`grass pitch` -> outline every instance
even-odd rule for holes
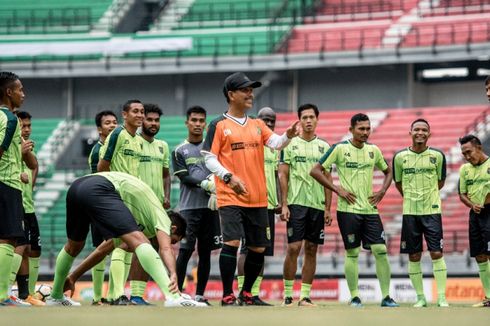
[[[468,305],[453,305],[448,308],[438,308],[433,306],[416,310],[409,305],[403,305],[399,308],[382,308],[377,305],[367,305],[363,308],[349,308],[346,304],[318,302],[319,306],[315,308],[283,307],[232,307],[222,308],[216,305],[207,309],[187,308],[163,308],[161,303],[151,307],[132,306],[126,307],[113,307],[109,306],[97,307],[85,306],[77,308],[63,307],[19,308],[5,307],[0,309],[0,325],[43,325],[56,326],[99,325],[110,326],[131,325],[135,326],[164,325],[194,326],[219,325],[242,325],[253,326],[292,325],[296,326],[319,325],[388,325],[397,326],[408,325],[412,326],[435,325],[445,326],[450,325],[464,326],[489,325],[490,321],[490,309],[484,308],[473,308]]]

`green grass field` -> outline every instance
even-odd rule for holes
[[[255,326],[288,325],[302,326],[313,325],[382,325],[399,326],[403,325],[418,326],[428,325],[441,326],[454,325],[463,326],[490,325],[490,309],[484,308],[473,308],[469,305],[453,305],[449,308],[443,309],[435,307],[420,309],[415,309],[406,304],[399,308],[381,308],[376,305],[368,305],[360,309],[350,308],[344,304],[332,303],[320,303],[318,308],[255,307],[243,307],[223,308],[215,306],[206,309],[178,308],[163,308],[159,302],[157,306],[149,307],[98,307],[84,306],[80,308],[58,307],[34,308],[0,308],[0,325],[51,325],[75,326],[80,325],[102,325],[109,326],[132,325],[138,326],[161,325],[197,326],[214,325],[251,325]]]

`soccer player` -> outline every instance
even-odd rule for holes
[[[459,139],[461,146],[461,152],[464,158],[468,162],[460,167],[459,192],[460,200],[470,209],[469,214],[469,233],[470,255],[475,258],[479,269],[479,276],[484,290],[485,296],[483,301],[474,305],[474,307],[490,307],[490,268],[489,263],[490,251],[490,161],[488,156],[483,150],[480,139],[473,135],[467,135]],[[487,81],[487,92],[490,100],[490,93]]]
[[[294,138],[281,154],[281,163],[279,167],[279,175],[281,187],[282,201],[281,219],[287,222],[288,246],[283,268],[284,288],[284,306],[293,306],[293,288],[297,267],[297,260],[304,243],[304,255],[301,290],[299,306],[317,306],[310,300],[310,293],[316,269],[316,257],[318,246],[324,244],[324,224],[331,225],[330,209],[332,196],[331,190],[325,188],[314,180],[309,173],[314,164],[320,160],[330,147],[326,141],[317,137],[315,133],[319,115],[319,110],[315,104],[304,104],[299,107],[297,111],[301,126],[302,132],[299,137]]]
[[[180,213],[187,222],[186,236],[181,242],[177,262],[177,273],[179,290],[182,291],[188,263],[197,244],[198,259],[196,292],[194,300],[209,304],[204,294],[209,277],[211,264],[211,251],[220,248],[222,243],[218,212],[209,208],[209,202],[214,200],[209,196],[214,187],[214,178],[207,178],[213,175],[206,167],[200,152],[203,145],[203,135],[206,125],[206,110],[199,106],[193,106],[187,110],[185,123],[188,130],[187,139],[172,152],[172,162],[174,173],[180,180],[180,199],[179,203]]]
[[[140,156],[142,148],[141,137],[136,134],[137,130],[142,124],[144,117],[144,107],[140,100],[129,100],[123,106],[122,112],[124,124],[116,128],[109,134],[108,138],[100,150],[100,158],[97,169],[99,171],[114,171],[123,172],[138,177],[139,173]],[[128,276],[132,259],[132,254],[117,247],[113,252],[111,258],[109,287],[108,298],[113,305],[126,305],[131,304],[129,300],[124,294],[124,285]]]
[[[96,173],[99,160],[100,149],[104,144],[106,139],[109,135],[118,125],[117,117],[114,112],[107,110],[96,113],[95,122],[99,136],[97,143],[93,146],[89,156],[89,165],[92,173]],[[106,263],[106,259],[104,259],[92,269],[93,295],[93,305],[101,305],[110,303],[106,299],[102,297],[102,291],[104,280],[104,276]],[[92,242],[95,249],[104,241],[102,236],[95,228],[91,227]]]
[[[252,108],[254,96],[253,89],[262,85],[259,81],[251,81],[244,73],[238,72],[230,75],[224,81],[223,93],[228,103],[228,111],[211,123],[201,152],[205,159],[206,166],[215,176],[217,204],[220,217],[224,244],[219,259],[221,277],[223,285],[223,298],[221,302],[223,306],[239,304],[252,305],[251,289],[264,264],[264,249],[270,245],[270,230],[267,213],[267,194],[264,167],[264,145],[274,149],[283,149],[298,132],[297,128],[298,121],[291,125],[282,136],[276,135],[259,119],[253,119],[247,116],[247,111]],[[240,241],[245,236],[248,251],[244,266],[245,280],[237,302],[232,287],[237,262],[236,258]]]
[[[179,295],[176,283],[175,260],[171,244],[177,242],[184,234],[184,230],[172,225],[171,221],[162,207],[160,201],[149,187],[144,182],[128,174],[117,172],[104,172],[86,176],[75,180],[68,190],[66,200],[66,225],[68,241],[61,250],[56,261],[55,274],[52,294],[46,299],[47,305],[80,306],[80,303],[76,302],[64,295],[64,284],[74,260],[84,247],[90,225],[94,225],[101,233],[106,240],[112,240],[103,242],[97,249],[107,245],[111,247],[99,256],[99,261],[115,246],[119,245],[127,250],[135,252],[144,269],[150,274],[166,297],[166,306],[206,306]],[[149,239],[156,237],[159,247],[159,254],[152,248]]]
[[[10,283],[13,284],[15,279],[17,280],[18,290],[18,297],[26,302],[36,306],[44,306],[44,302],[35,298],[35,286],[37,281],[39,270],[39,261],[41,253],[41,244],[39,227],[36,215],[34,210],[33,191],[38,169],[30,170],[23,161],[21,177],[22,185],[22,193],[24,212],[24,216],[23,220],[24,226],[24,236],[18,240],[14,255],[14,272],[19,263],[21,267],[17,269],[16,273],[12,273]],[[21,122],[21,135],[23,140],[28,141],[32,131],[31,115],[27,112],[21,111],[16,113]]]
[[[24,237],[23,220],[24,213],[23,211],[21,178],[22,162],[24,160],[28,168],[33,170],[37,168],[37,161],[32,152],[34,144],[31,140],[24,141],[21,136],[21,127],[18,119],[13,113],[16,108],[20,108],[25,98],[23,86],[18,76],[11,72],[0,72],[0,210],[1,214],[0,227],[0,306],[7,306],[24,305],[8,295],[9,281],[11,273],[17,273],[21,259],[20,255],[16,258],[17,262],[14,263],[14,249],[18,239]]]
[[[371,250],[375,258],[377,275],[383,298],[380,306],[387,307],[398,307],[398,305],[389,295],[391,272],[387,255],[383,226],[376,206],[383,198],[392,181],[392,171],[384,159],[380,150],[377,146],[367,142],[371,132],[370,120],[366,114],[358,113],[351,117],[351,124],[349,129],[352,135],[352,139],[333,145],[312,169],[310,175],[321,184],[334,192],[338,195],[337,213],[338,223],[346,251],[345,256],[345,275],[351,295],[350,306],[355,307],[362,307],[358,286],[358,259],[361,243],[365,249]],[[376,166],[385,176],[380,191],[372,192],[373,173]],[[341,185],[334,185],[329,176],[330,172],[328,170],[335,163]]]
[[[401,236],[400,252],[409,255],[409,261],[408,270],[410,279],[417,295],[417,301],[413,307],[426,307],[427,303],[423,288],[423,275],[421,267],[421,260],[423,247],[422,242],[422,236],[424,236],[433,264],[433,273],[437,285],[438,299],[437,303],[439,307],[448,307],[445,294],[446,289],[447,271],[443,253],[443,234],[441,214],[441,201],[439,191],[444,185],[446,176],[446,160],[444,155],[440,150],[428,146],[427,143],[431,135],[429,123],[423,119],[418,119],[412,122],[409,134],[412,139],[412,145],[396,153],[393,158],[393,171],[396,188],[403,197],[403,218]]]
[[[165,141],[156,139],[155,138],[160,129],[160,118],[163,114],[161,109],[156,104],[144,104],[144,111],[145,117],[142,124],[141,135],[142,151],[140,155],[139,176],[142,181],[148,184],[162,204],[164,208],[170,208],[170,190],[171,183],[169,169],[169,157],[170,155],[168,145]],[[130,278],[131,295],[130,300],[133,304],[142,305],[150,305],[143,298],[149,276],[143,269],[134,255],[133,257],[129,274]]]
[[[264,256],[273,256],[274,252],[275,226],[275,214],[280,213],[281,207],[278,203],[278,174],[279,152],[268,148],[264,148],[264,164],[266,180],[268,204],[267,205],[271,238],[271,245],[265,249]],[[247,249],[244,239],[242,239],[240,254],[238,260],[237,273],[238,287],[240,291],[242,287],[244,279],[244,267]],[[268,107],[265,107],[258,111],[258,118],[262,120],[273,132],[275,128],[276,118],[276,114],[272,108]],[[267,303],[260,299],[260,287],[263,277],[263,268],[262,270],[254,283],[251,291],[252,295],[252,304],[260,306],[271,306],[271,304]]]

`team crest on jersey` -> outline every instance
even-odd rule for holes
[[[124,142],[124,144],[129,144],[129,140],[126,139]]]
[[[436,164],[437,161],[436,158],[431,156],[429,159],[430,161],[430,163],[435,164]]]
[[[318,149],[321,154],[325,153],[324,152],[324,146],[318,146]]]
[[[231,129],[224,129],[223,133],[224,131],[224,136],[227,136],[232,134]]]
[[[164,152],[163,147],[159,147],[159,150],[162,155]]]
[[[183,152],[184,155],[188,155],[189,153],[190,152],[186,149],[184,149]]]
[[[372,159],[374,159],[374,152],[369,152],[369,157]]]
[[[356,236],[355,238],[355,234],[348,234],[347,237],[349,243],[354,243]]]

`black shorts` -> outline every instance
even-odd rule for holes
[[[207,208],[203,208],[201,209],[192,209],[179,211],[180,213],[187,223],[186,234],[185,238],[180,243],[180,248],[190,250],[194,250],[197,241],[199,247],[210,248],[211,251],[222,247],[222,239],[220,226],[219,215],[217,211],[213,211]]]
[[[422,236],[424,237],[429,251],[432,252],[442,252],[443,248],[443,231],[441,214],[430,214],[428,215],[403,215],[403,220],[402,224],[400,248],[400,253],[409,254],[415,254],[423,251]]]
[[[470,255],[471,257],[475,257],[483,254],[490,255],[490,204],[486,204],[479,214],[477,214],[470,209],[469,218],[469,233]]]
[[[290,218],[287,224],[287,229],[288,243],[291,243],[306,240],[312,243],[319,244],[323,244],[325,235],[324,232],[324,211],[299,205],[288,205],[290,213]]]
[[[66,220],[66,228],[68,238],[74,241],[85,241],[91,225],[95,227],[101,234],[104,239],[119,238],[121,235],[140,230],[133,216],[129,210],[125,205],[111,182],[102,176],[95,175],[91,175],[75,180],[69,189],[66,198],[66,207],[67,211]]]
[[[18,246],[25,245],[31,245],[31,250],[36,251],[41,251],[41,245],[39,225],[35,213],[24,213],[24,237],[18,240],[17,243]]]
[[[254,207],[228,206],[225,206],[218,209],[222,233],[224,242],[245,238],[247,246],[258,247],[269,247],[271,244],[271,235],[267,211],[267,207],[262,207],[258,208]]]
[[[94,248],[97,248],[104,240],[103,236],[102,235],[98,229],[92,225],[91,225],[90,229],[91,231],[92,243]]]
[[[22,191],[19,190],[0,182],[0,239],[8,239],[21,240],[24,236],[23,218],[24,212],[22,200]]]
[[[337,216],[339,228],[343,239],[345,249],[351,249],[359,247],[362,241],[363,248],[369,250],[372,244],[385,244],[385,235],[380,216],[377,214],[361,214],[342,212],[337,211]]]
[[[271,238],[271,245],[265,249],[264,254],[266,256],[273,256],[274,254],[275,228],[275,213],[274,209],[270,210],[269,208],[268,211],[268,215],[269,223]],[[240,254],[246,255],[248,252],[248,250],[245,238],[242,238],[240,252]]]

